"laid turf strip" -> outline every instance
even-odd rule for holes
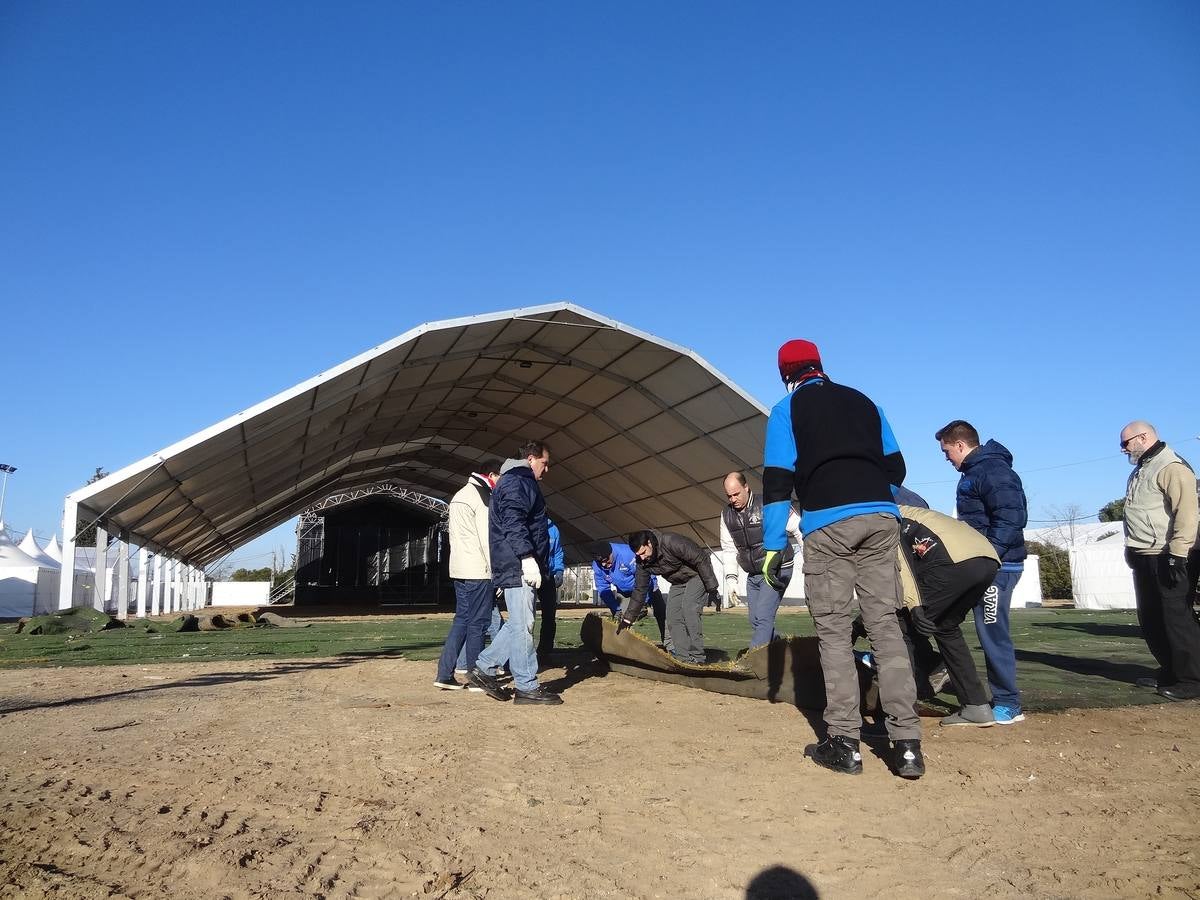
[[[400,613],[355,621],[315,619],[308,628],[234,628],[212,632],[154,633],[143,627],[120,628],[79,635],[17,635],[15,624],[0,625],[0,668],[160,663],[250,659],[340,658],[346,664],[356,659],[402,656],[414,660],[436,660],[450,624],[450,618]],[[1018,676],[1028,710],[1045,710],[1072,707],[1109,707],[1162,702],[1154,693],[1134,686],[1136,678],[1154,674],[1154,663],[1140,637],[1133,611],[1095,612],[1076,610],[1015,610],[1011,623],[1018,664]],[[705,614],[703,621],[706,645],[733,655],[747,644],[750,627],[744,614]],[[812,635],[812,621],[806,612],[784,612],[777,618],[777,631],[793,635]],[[557,628],[557,647],[580,650],[579,618],[561,617]],[[963,627],[982,674],[983,658],[970,620]],[[651,618],[635,626],[644,637],[657,641],[657,628]]]

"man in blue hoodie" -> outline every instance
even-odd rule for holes
[[[980,447],[978,431],[965,420],[953,420],[935,434],[945,457],[960,473],[956,494],[958,518],[984,535],[999,555],[1001,565],[994,582],[987,590],[981,603],[974,608],[976,628],[984,652],[995,721],[1002,726],[1024,721],[1016,678],[1015,655],[1009,627],[1009,612],[1013,591],[1023,572],[1026,550],[1023,531],[1027,523],[1027,502],[1021,480],[1012,467],[1012,454],[1001,444],[992,439]]]
[[[589,551],[592,558],[592,568],[595,587],[600,600],[611,612],[614,618],[620,619],[623,607],[627,605],[634,592],[637,568],[637,558],[626,542],[598,541],[589,546]],[[657,577],[651,575],[649,602],[660,632],[660,638],[667,653],[672,652],[672,644],[666,626],[666,603],[657,584]]]
[[[544,500],[539,483],[550,468],[550,452],[541,441],[529,441],[520,448],[517,457],[501,466],[501,477],[490,497],[488,522],[490,559],[493,585],[502,590],[509,616],[491,644],[478,657],[475,666],[468,675],[469,682],[496,700],[508,700],[509,694],[496,680],[496,666],[508,663],[515,686],[515,704],[562,704],[559,695],[543,690],[537,679],[538,668],[533,639],[535,612],[535,593],[549,576],[549,539]]]

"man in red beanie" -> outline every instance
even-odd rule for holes
[[[852,627],[856,589],[859,609],[876,655],[881,699],[894,749],[893,770],[903,778],[918,778],[926,772],[920,746],[920,723],[914,710],[916,688],[897,614],[900,598],[896,564],[900,516],[892,489],[903,482],[906,466],[882,409],[859,391],[832,382],[824,372],[817,347],[809,341],[790,340],[779,349],[779,372],[789,392],[771,411],[766,431],[763,489],[763,576],[774,585],[787,544],[786,527],[793,491],[800,507],[804,550],[805,594],[818,637],[827,701],[825,712],[826,738],[804,750],[817,764],[845,774],[861,774],[859,682],[853,654]]]

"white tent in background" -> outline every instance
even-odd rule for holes
[[[57,539],[57,535],[52,535],[50,542],[43,548],[43,552],[57,563],[61,568],[62,558],[62,551]]]
[[[61,569],[61,561],[55,559],[49,555],[38,545],[34,535],[32,527],[26,534],[19,547],[22,551],[39,562],[41,565],[56,569]]]
[[[1026,541],[1036,540],[1065,549],[1069,555],[1072,596],[1074,604],[1078,609],[1135,609],[1136,605],[1132,575],[1124,560],[1123,524],[1119,522],[1076,523],[1036,529],[1025,529]]]
[[[1124,559],[1125,546],[1122,532],[1118,531],[1115,535],[1107,538],[1069,547],[1072,590],[1075,606],[1082,609],[1135,609],[1136,605],[1132,573]]]
[[[59,589],[59,569],[45,564],[21,550],[8,536],[6,532],[0,530],[0,617],[8,618],[42,614],[56,609]]]

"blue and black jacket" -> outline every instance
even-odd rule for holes
[[[1027,501],[1021,480],[1012,467],[1012,454],[1000,443],[990,440],[971,451],[961,462],[956,500],[959,519],[987,537],[1001,559],[1002,571],[1021,571],[1027,554],[1024,539],[1024,529],[1027,524]]]
[[[880,513],[900,518],[891,487],[902,483],[907,470],[891,428],[881,409],[860,391],[832,382],[826,377],[807,380],[773,407],[767,425],[764,459],[763,504],[763,545],[766,550],[781,550],[787,546],[786,523],[793,491],[801,511],[801,532],[805,535],[852,516]]]
[[[534,557],[544,577],[549,574],[549,546],[544,499],[537,480],[528,464],[524,463],[507,470],[501,477],[491,495],[489,505],[489,545],[493,584],[498,588],[516,588],[522,585],[521,560],[526,557]]]

